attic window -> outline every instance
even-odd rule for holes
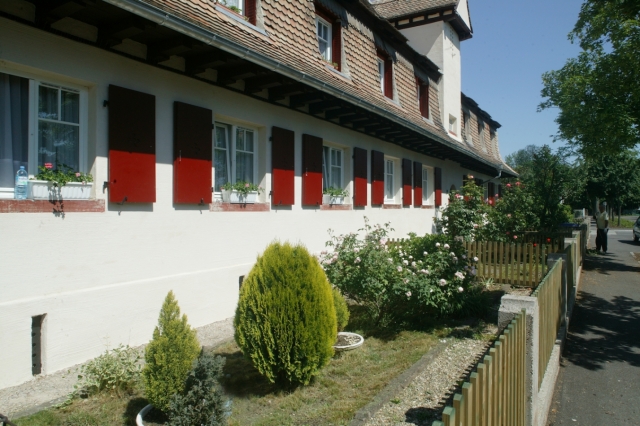
[[[341,67],[341,27],[340,20],[335,16],[317,4],[316,5],[316,33],[318,41],[318,45],[319,51],[323,59],[339,71]]]
[[[377,63],[379,75],[380,87],[383,94],[389,99],[393,99],[393,67],[391,59],[383,52],[378,51]]]
[[[424,82],[424,81],[417,77],[416,78],[416,86],[417,96],[419,107],[420,112],[423,117],[429,119],[429,86],[428,82]]]
[[[455,136],[457,136],[457,118],[451,115],[449,115],[449,133]]]
[[[237,13],[246,17],[251,24],[256,25],[256,4],[257,0],[221,0],[221,3],[229,9]]]

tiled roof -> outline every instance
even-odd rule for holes
[[[343,77],[330,70],[320,56],[315,35],[315,10],[313,1],[287,0],[261,0],[266,36],[230,18],[216,10],[215,3],[208,0],[138,0],[213,33],[217,36],[231,41],[261,56],[269,58],[317,80],[358,100],[358,104],[365,102],[433,135],[435,141],[442,141],[460,151],[482,158],[490,164],[496,164],[496,159],[485,153],[469,149],[459,142],[450,138],[440,123],[439,111],[432,124],[424,120],[420,114],[415,98],[407,99],[407,95],[401,96],[399,105],[388,100],[380,91],[376,75],[375,48],[370,32],[366,34],[360,28],[352,27],[356,23],[349,22],[349,30],[344,32],[345,53],[350,62],[351,80]],[[413,72],[406,60],[399,60],[394,68],[406,75],[398,75],[397,81],[406,80],[413,81]],[[432,101],[433,109],[437,108],[437,102]],[[415,101],[416,107],[411,107]]]
[[[373,7],[379,15],[386,19],[390,19],[402,16],[406,16],[421,12],[448,7],[454,7],[458,4],[458,0],[381,0],[383,1],[374,2]]]

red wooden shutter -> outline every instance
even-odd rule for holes
[[[495,186],[494,182],[490,182],[486,185],[488,185],[488,196],[489,204],[491,205],[495,205]]]
[[[384,95],[389,98],[393,100],[393,67],[391,59],[385,57],[384,64]]]
[[[418,162],[413,162],[413,178],[414,206],[417,207],[422,206],[422,164]]]
[[[293,131],[280,128],[273,126],[272,132],[272,205],[292,205],[295,203],[294,187],[294,166],[295,162],[294,147],[294,133]]]
[[[412,202],[412,161],[408,159],[402,159],[402,188],[403,206],[411,206]]]
[[[212,110],[174,101],[174,203],[212,203],[212,193],[211,189],[212,183]]]
[[[244,9],[243,11],[245,16],[246,16],[251,24],[256,25],[257,19],[257,9],[256,0],[245,0]]]
[[[435,199],[434,203],[436,207],[442,206],[442,169],[438,167],[434,167],[434,183]]]
[[[371,163],[371,173],[372,175],[371,192],[372,205],[380,205],[384,203],[384,154],[379,151],[372,150]]]
[[[322,180],[323,176],[322,171],[323,143],[321,138],[309,135],[303,134],[302,141],[302,149],[303,153],[302,160],[302,166],[303,170],[302,177],[302,205],[318,205],[322,204],[323,189]]]
[[[367,150],[355,147],[353,155],[354,161],[354,206],[359,207],[368,205],[367,188],[367,182],[368,178],[367,173]]]
[[[429,86],[418,79],[420,96],[419,97],[419,106],[421,114],[424,118],[429,118]]]
[[[109,85],[109,121],[108,125],[109,157],[109,202],[117,202],[152,203],[156,201],[155,177],[156,173],[155,132],[155,96],[116,86]]]
[[[341,23],[337,20],[332,20],[332,62],[337,64],[335,68],[339,71],[341,68],[341,56],[342,52],[341,41]]]

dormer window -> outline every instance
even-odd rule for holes
[[[384,53],[378,51],[377,63],[379,75],[380,87],[383,94],[389,99],[393,99],[393,68],[391,59]]]
[[[341,27],[339,19],[324,9],[320,6],[316,4],[316,31],[318,42],[318,48],[321,55],[324,60],[329,63],[339,71],[341,67]]]
[[[481,147],[484,152],[486,152],[487,151],[485,137],[485,125],[483,121],[479,119],[478,120],[478,135]]]
[[[471,130],[470,117],[470,113],[464,110],[463,115],[463,123],[464,129],[463,133],[464,137],[468,140],[471,140],[471,135],[470,128]]]
[[[251,24],[256,25],[256,4],[257,0],[222,0],[222,4],[233,11],[237,13],[246,17]]]
[[[448,129],[450,134],[457,136],[457,118],[451,115],[449,115],[449,127]]]
[[[420,112],[423,117],[429,119],[429,86],[428,82],[424,82],[424,81],[417,77],[416,78],[416,82],[417,88],[416,88],[419,107]]]

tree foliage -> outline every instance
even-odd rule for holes
[[[560,111],[556,121],[558,125],[557,139],[565,140],[588,157],[593,157],[606,152],[611,154],[635,147],[640,140],[640,54],[640,0],[586,0],[582,6],[578,21],[569,36],[571,41],[578,41],[582,49],[578,57],[569,59],[561,69],[547,72],[542,76],[544,87],[541,95],[547,99],[540,104],[539,109],[558,107]]]

